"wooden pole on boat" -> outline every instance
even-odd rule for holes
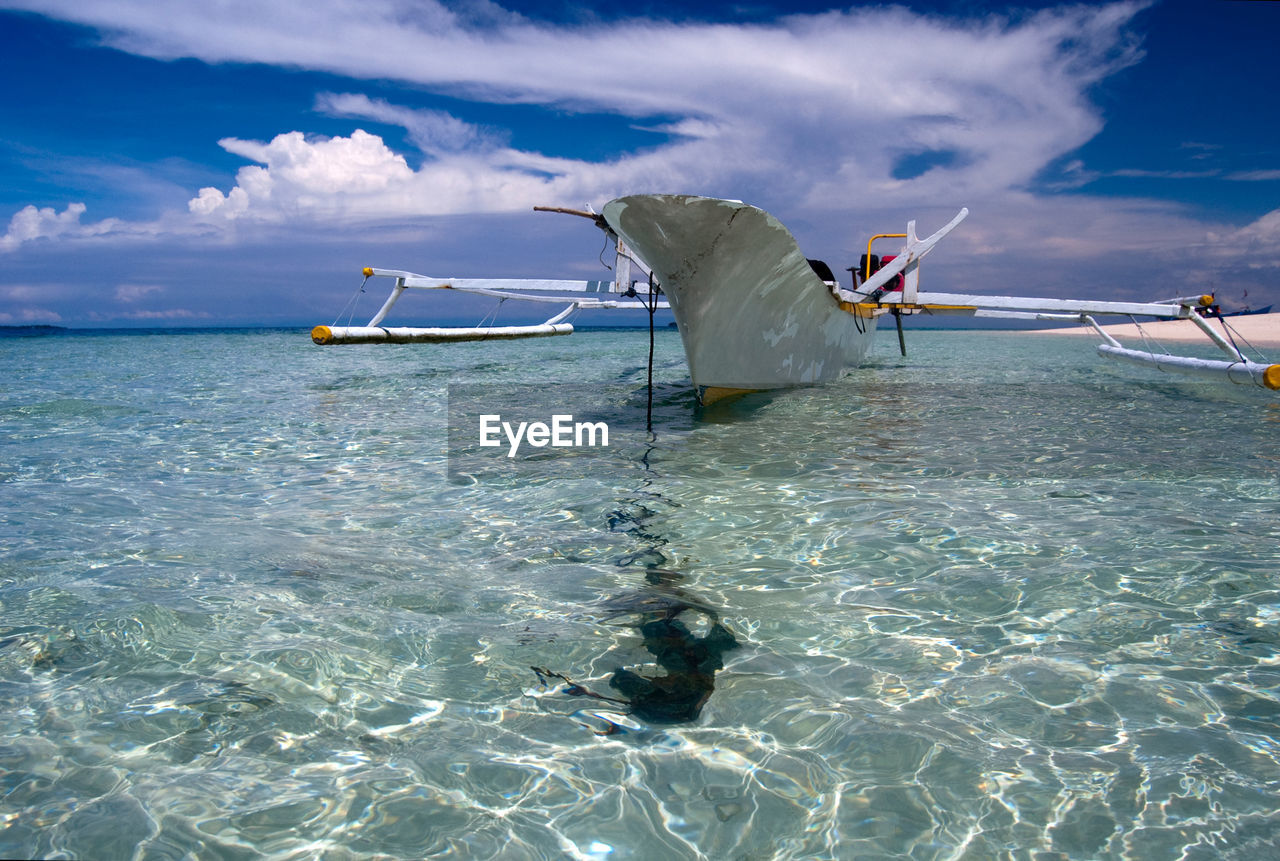
[[[534,206],[532,210],[540,212],[548,212],[572,215],[587,218],[593,220],[597,226],[609,233],[612,233],[612,229],[608,225],[603,216],[594,212],[562,207]]]

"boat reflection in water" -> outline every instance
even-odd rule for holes
[[[721,622],[715,609],[682,596],[681,591],[673,588],[684,576],[676,572],[654,568],[646,571],[646,580],[655,587],[670,589],[653,595],[662,606],[641,611],[638,626],[645,647],[666,674],[659,676],[645,676],[620,667],[610,679],[609,685],[625,697],[634,715],[651,722],[682,722],[696,719],[714,689],[714,675],[724,666],[723,655],[739,645],[735,637]],[[678,617],[689,612],[704,614],[709,627],[700,637]]]
[[[635,614],[643,645],[664,674],[646,675],[620,667],[609,678],[609,686],[621,697],[599,694],[565,676],[543,667],[533,667],[543,685],[550,685],[548,678],[565,682],[559,692],[572,696],[582,696],[626,706],[630,715],[651,723],[676,723],[696,720],[714,690],[715,674],[724,667],[724,654],[740,646],[735,636],[720,620],[716,609],[693,598],[676,585],[685,578],[677,572],[659,568],[648,568],[645,575],[648,587],[603,604],[606,620]],[[597,734],[612,734],[622,730],[620,724],[597,712],[588,724]],[[705,626],[688,621],[692,614],[704,617]],[[701,634],[693,629],[706,627]]]

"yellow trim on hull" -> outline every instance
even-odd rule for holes
[[[724,399],[762,391],[761,389],[738,388],[714,386],[707,386],[700,389],[699,401],[704,407]]]

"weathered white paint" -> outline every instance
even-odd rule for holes
[[[682,195],[636,195],[613,200],[602,209],[606,221],[655,275],[669,303],[681,335],[693,383],[699,388],[768,389],[829,381],[864,358],[874,332],[874,320],[843,311],[829,287],[813,271],[793,237],[777,219],[760,209],[739,202]]]

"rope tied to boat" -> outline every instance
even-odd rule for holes
[[[1241,356],[1245,355],[1236,342],[1237,336],[1264,364],[1267,360],[1265,355],[1255,346],[1251,343],[1240,333],[1230,326],[1223,314],[1219,311],[1213,314],[1219,321],[1228,339],[1232,345]]]
[[[486,322],[491,329],[496,322],[497,316],[502,306],[506,302],[506,297],[500,297],[498,303],[491,312],[481,319],[476,328],[486,328]]]
[[[1127,315],[1129,320],[1132,322],[1149,353],[1154,356],[1157,348],[1165,355],[1172,355],[1172,353],[1162,344],[1152,336],[1150,336],[1137,319],[1132,315]]]
[[[655,343],[655,320],[657,291],[652,270],[648,275],[648,284],[649,290],[648,299],[645,303],[649,318],[649,341],[647,371],[647,399],[646,422],[647,430],[651,436],[653,432],[652,417],[653,393],[653,374]]]
[[[342,308],[331,325],[338,326],[343,314],[349,310],[346,326],[351,326],[359,299],[360,294],[366,293],[365,287],[372,274],[371,270],[366,270],[363,278],[358,288],[352,296]]]

